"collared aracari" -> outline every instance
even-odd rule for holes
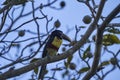
[[[46,57],[47,56],[51,56],[56,55],[57,52],[62,43],[62,39],[66,40],[70,42],[71,42],[71,39],[67,36],[61,31],[60,30],[56,30],[54,31],[53,31],[49,37],[49,38],[45,46],[43,51],[42,58]],[[43,80],[45,73],[46,69],[46,65],[43,65],[41,68],[40,72],[39,73],[38,80]]]

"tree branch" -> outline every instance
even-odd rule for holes
[[[4,12],[5,10],[9,9],[10,6],[12,6],[12,4],[9,4],[7,5],[1,9],[0,10],[0,14]]]
[[[87,40],[96,27],[94,27],[98,21],[100,16],[97,16],[97,17],[94,21],[90,26],[83,37],[70,49],[62,54],[50,57],[49,60],[47,57],[45,58],[40,59],[36,62],[30,64],[26,66],[12,71],[8,71],[0,75],[0,79],[2,80],[3,79],[7,79],[12,77],[19,76],[19,75],[27,72],[33,70],[33,69],[42,65],[43,65],[54,62],[64,59],[74,54],[80,47],[84,45],[84,44]]]
[[[93,63],[91,68],[88,72],[84,77],[82,80],[90,80],[91,77],[96,73],[97,67],[99,63],[100,56],[101,50],[102,39],[104,30],[110,22],[120,11],[120,3],[107,17],[98,30],[97,37],[96,46],[95,53],[93,54],[95,54]],[[102,1],[103,1],[104,0],[102,0]]]
[[[99,18],[100,18],[101,12],[99,12],[96,17],[92,24],[91,24],[83,37],[70,49],[62,54],[54,56],[52,56],[48,58],[47,57],[40,59],[37,61],[33,63],[31,63],[28,65],[18,69],[10,71],[8,71],[0,75],[0,78],[1,80],[13,77],[18,76],[29,71],[33,70],[33,69],[42,65],[43,65],[54,62],[64,59],[74,54],[80,47],[84,45],[86,41],[94,30],[95,30],[96,27],[95,27],[98,22]],[[101,0],[104,1],[106,0]]]

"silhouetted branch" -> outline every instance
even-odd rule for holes
[[[95,52],[94,60],[92,66],[92,67],[84,77],[83,80],[89,80],[96,72],[99,61],[101,52],[101,50],[102,38],[104,30],[106,27],[110,22],[120,11],[120,3],[107,17],[98,30],[97,37],[96,47]],[[101,2],[103,1],[104,2],[103,0]],[[103,6],[103,3],[102,4]]]

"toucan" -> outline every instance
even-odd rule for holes
[[[61,31],[59,30],[54,30],[49,37],[49,38],[45,46],[42,54],[42,58],[50,56],[56,55],[56,54],[62,43],[63,39],[68,41],[71,42],[71,39]],[[39,73],[38,76],[38,80],[43,80],[46,70],[46,65],[43,65],[43,67],[42,65]]]

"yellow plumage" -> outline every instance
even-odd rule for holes
[[[52,43],[52,45],[53,45],[58,48],[59,48],[62,43],[62,39],[61,39],[57,37],[55,37]]]

